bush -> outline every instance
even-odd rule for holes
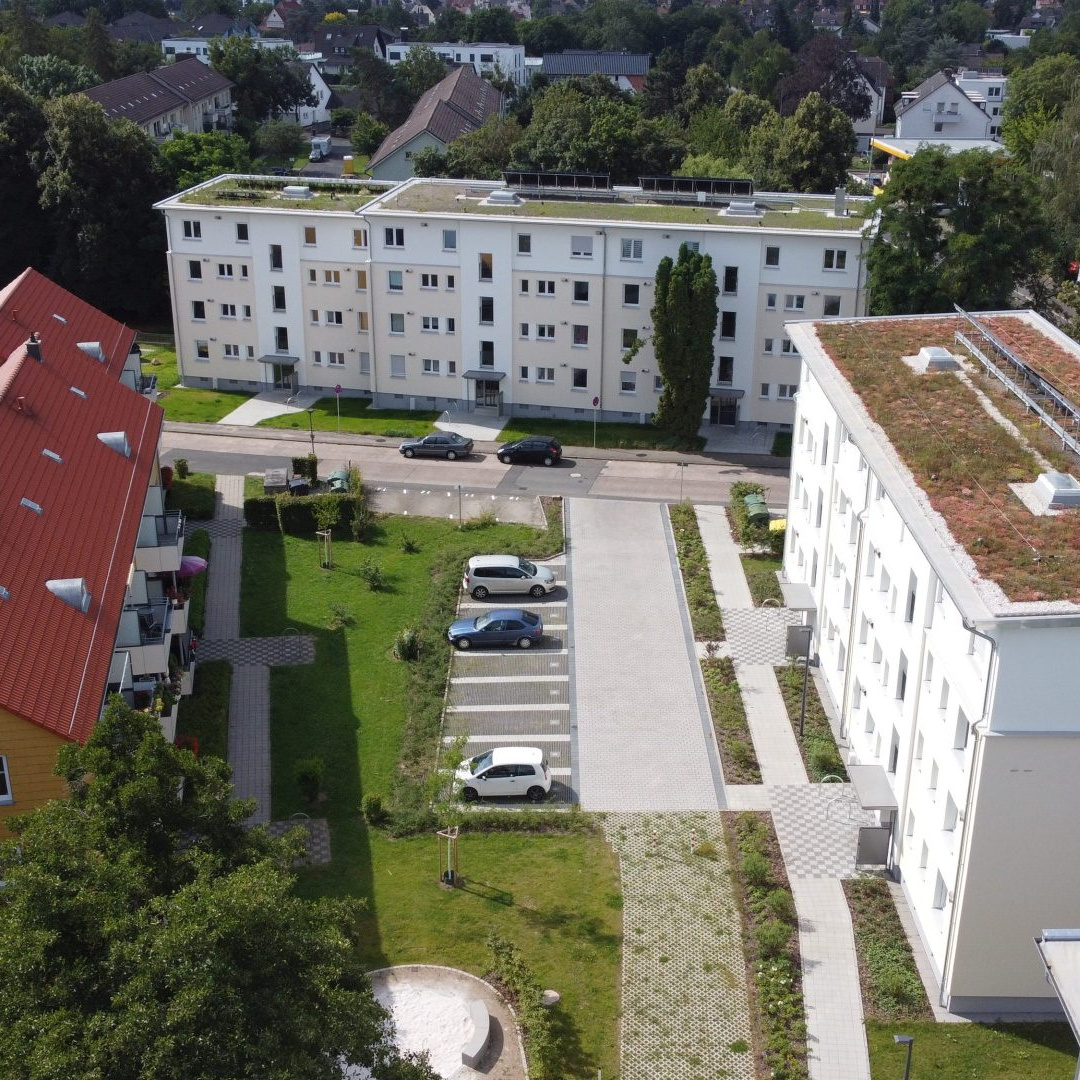
[[[347,525],[348,513],[353,500],[351,496],[343,494],[324,494],[301,496],[282,495],[276,497],[279,525],[281,532],[290,535],[311,536],[321,528]]]
[[[370,825],[377,827],[381,825],[386,821],[387,813],[380,794],[372,792],[364,795],[362,799],[362,812],[365,819]]]
[[[294,767],[294,775],[301,792],[309,803],[315,803],[318,798],[325,769],[323,759],[319,757],[312,757],[297,760]]]
[[[160,474],[161,484],[165,491],[169,492],[173,486],[174,478],[174,473],[172,467],[166,465],[161,467]]]
[[[773,918],[769,918],[757,926],[755,933],[755,937],[760,955],[766,959],[771,959],[781,955],[786,951],[790,940],[792,931],[790,926]]]
[[[291,458],[292,471],[295,476],[306,478],[312,486],[318,483],[318,459],[315,453]]]
[[[733,525],[733,533],[737,542],[746,548],[755,549],[764,548],[775,554],[783,555],[783,534],[771,534],[767,523],[763,525],[753,524],[749,520],[744,500],[747,495],[755,494],[765,496],[765,489],[761,484],[739,481],[731,485],[729,508],[729,512]],[[779,551],[774,551],[774,541],[773,537],[779,535]]]
[[[249,528],[260,531],[280,531],[276,496],[263,496],[245,498],[244,503],[244,511],[245,525]]]
[[[386,581],[382,569],[375,563],[371,560],[367,560],[360,565],[358,572],[360,576],[366,583],[371,591],[376,592],[380,591],[386,587]]]
[[[708,560],[693,507],[688,503],[669,506],[669,518],[674,536],[695,639],[702,640],[721,641],[725,636],[720,612],[713,589]]]
[[[400,661],[413,661],[418,658],[420,650],[420,640],[418,632],[413,628],[407,628],[400,631],[396,637],[394,647],[394,654]]]
[[[812,774],[816,780],[829,775],[844,775],[846,771],[838,749],[831,741],[823,738],[815,738],[809,743],[808,756]]]
[[[227,760],[229,705],[231,681],[231,664],[224,660],[198,662],[193,693],[189,696],[181,698],[177,723],[177,736],[191,736],[198,740],[200,755],[212,755]]]
[[[174,461],[174,467],[176,475],[179,479],[186,479],[189,474],[189,461],[185,458],[176,458]]]
[[[765,898],[765,906],[774,917],[782,922],[789,924],[794,924],[796,920],[796,914],[793,896],[788,890],[777,888],[770,891]]]
[[[401,538],[401,549],[403,553],[410,554],[419,553],[420,548],[417,542],[411,537],[404,533]]]
[[[523,1032],[530,1076],[535,1080],[552,1080],[561,1074],[561,1055],[552,1030],[550,1011],[541,1003],[541,990],[532,972],[516,947],[493,933],[486,940],[491,951],[493,974],[508,992],[516,1009]]]
[[[758,887],[765,886],[772,881],[770,865],[765,855],[755,850],[747,850],[744,855],[742,866],[743,876],[748,885]]]

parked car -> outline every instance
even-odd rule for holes
[[[530,747],[515,746],[495,748],[462,763],[456,772],[456,780],[461,786],[462,797],[470,802],[481,796],[524,796],[535,802],[541,802],[550,790],[551,782],[550,771],[541,749]]]
[[[464,590],[477,600],[484,600],[490,593],[505,594],[528,594],[538,599],[555,588],[555,577],[550,568],[536,565],[516,555],[486,555],[472,557],[468,561],[462,583]]]
[[[454,432],[438,432],[416,439],[405,440],[399,447],[399,452],[407,458],[419,456],[444,457],[449,460],[467,456],[473,451],[473,440]]]
[[[543,639],[543,621],[538,614],[517,609],[495,609],[477,617],[456,620],[450,627],[447,633],[448,640],[461,651],[474,647],[514,645],[525,650]]]
[[[522,463],[541,463],[547,466],[556,465],[561,458],[562,452],[561,444],[552,437],[530,435],[518,440],[507,443],[500,447],[497,454],[499,461],[505,464]]]

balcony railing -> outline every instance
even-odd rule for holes
[[[143,516],[140,527],[135,557],[136,569],[151,573],[174,572],[179,569],[183,546],[184,528],[184,514],[180,511],[169,511],[161,514],[148,514]]]

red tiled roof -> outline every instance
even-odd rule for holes
[[[30,269],[0,293],[0,373],[0,458],[4,468],[0,491],[0,693],[0,707],[66,738],[85,741],[99,716],[149,479],[155,462],[163,417],[161,408],[120,383],[119,373],[134,341],[134,333]],[[84,578],[92,598],[85,614],[46,590],[47,579]],[[124,431],[132,451],[127,458],[98,440],[99,433]],[[101,363],[78,348],[77,342],[100,341],[107,360]],[[39,331],[41,362],[28,355],[24,344],[32,330]],[[25,499],[41,507],[40,514],[20,502]],[[51,317],[54,312],[66,318],[66,325]]]

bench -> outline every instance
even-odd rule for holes
[[[474,1032],[462,1050],[462,1063],[471,1068],[476,1068],[483,1057],[489,1043],[491,1034],[490,1017],[487,1007],[482,1001],[473,1000],[469,1002],[469,1013],[474,1026]]]

